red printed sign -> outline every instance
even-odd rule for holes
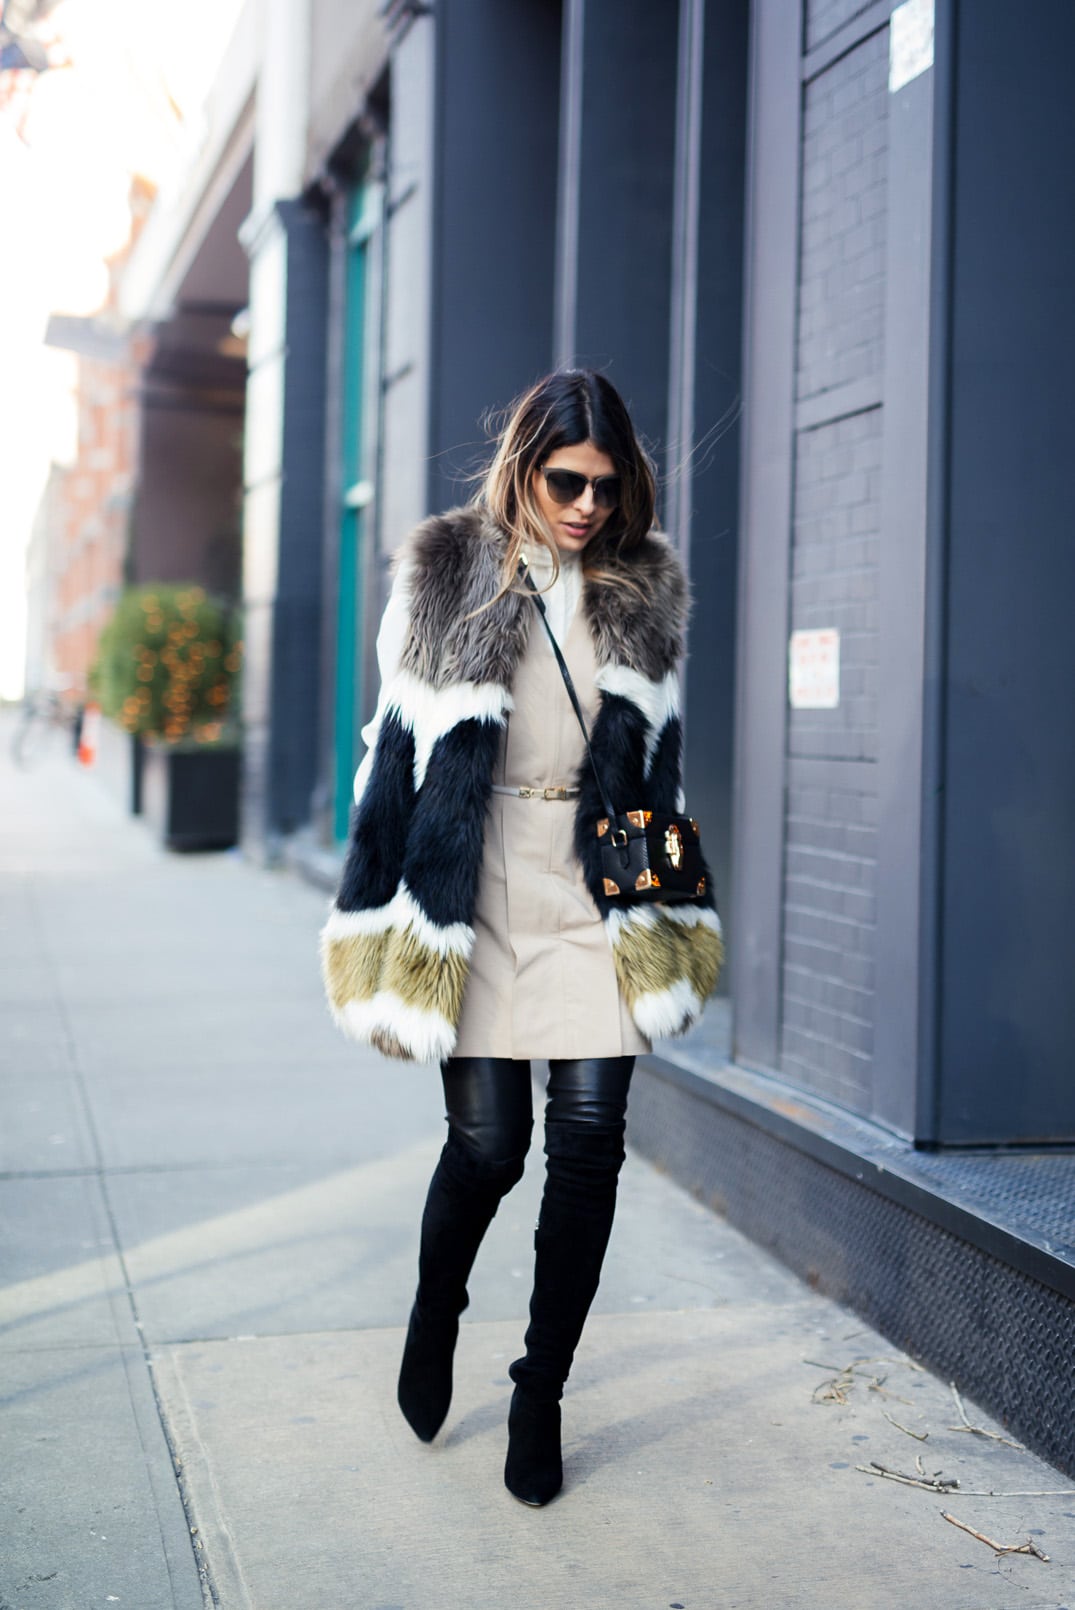
[[[840,654],[839,630],[833,628],[817,630],[796,631],[791,634],[789,649],[789,698],[792,709],[833,709],[839,706],[840,678],[839,674]]]

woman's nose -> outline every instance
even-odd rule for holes
[[[594,496],[593,487],[588,484],[575,500],[575,505],[582,512],[589,514],[593,512],[594,506]]]

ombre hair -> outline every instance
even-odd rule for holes
[[[639,442],[627,410],[617,390],[605,376],[587,369],[560,369],[540,380],[504,411],[496,451],[474,501],[488,511],[509,538],[500,597],[515,586],[519,560],[524,548],[538,543],[552,553],[554,580],[559,570],[559,552],[536,503],[533,490],[534,473],[556,450],[589,442],[612,460],[621,485],[620,502],[582,552],[583,572],[589,579],[631,586],[621,572],[613,574],[602,567],[612,556],[627,556],[640,545],[655,524],[656,482],[653,465]]]

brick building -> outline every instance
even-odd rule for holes
[[[51,501],[52,523],[48,536],[49,558],[48,635],[52,665],[77,696],[85,694],[87,674],[95,656],[99,633],[111,615],[123,581],[137,441],[137,370],[127,357],[125,342],[110,341],[107,332],[96,339],[91,331],[72,332],[55,319],[52,344],[68,340],[81,342],[77,387],[77,457],[61,474],[60,486]]]
[[[496,0],[270,1],[261,32],[239,30],[231,67],[233,119],[214,146],[233,178],[253,163],[243,241],[250,258],[250,375],[246,396],[244,586],[247,614],[245,843],[252,854],[284,855],[332,880],[363,723],[377,693],[372,647],[392,553],[413,520],[462,497],[485,442],[480,418],[557,361],[602,366],[625,394],[659,462],[664,523],[689,568],[697,606],[686,680],[687,792],[713,862],[728,935],[730,969],[700,1031],[640,1062],[632,1095],[631,1139],[795,1267],[957,1379],[1057,1462],[1075,1468],[1065,1382],[1075,1333],[1075,1023],[1072,1018],[1075,762],[1055,701],[1075,670],[1065,612],[1074,587],[1066,479],[1073,315],[1063,273],[1075,10],[1060,0],[1022,12],[992,0]],[[218,172],[191,192],[185,224],[148,234],[129,275],[129,311],[177,321],[220,247],[234,197]],[[798,674],[823,640],[829,681],[811,687]]]
[[[116,283],[131,246],[150,211],[153,187],[136,179],[131,190],[132,239],[110,264],[110,292],[105,308],[91,318],[55,315],[49,321],[47,344],[75,354],[74,400],[76,413],[74,451],[71,464],[53,467],[34,535],[37,569],[43,581],[43,596],[35,605],[43,620],[42,672],[59,676],[75,701],[84,698],[100,632],[108,620],[129,571],[132,511],[139,453],[141,371],[146,351],[144,338],[129,331],[116,313]]]

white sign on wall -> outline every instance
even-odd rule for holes
[[[792,709],[833,709],[839,706],[840,678],[840,638],[838,628],[816,630],[802,630],[791,633],[789,648],[789,698]]]
[[[932,66],[934,58],[934,0],[906,0],[892,12],[890,24],[889,92],[894,93]]]

